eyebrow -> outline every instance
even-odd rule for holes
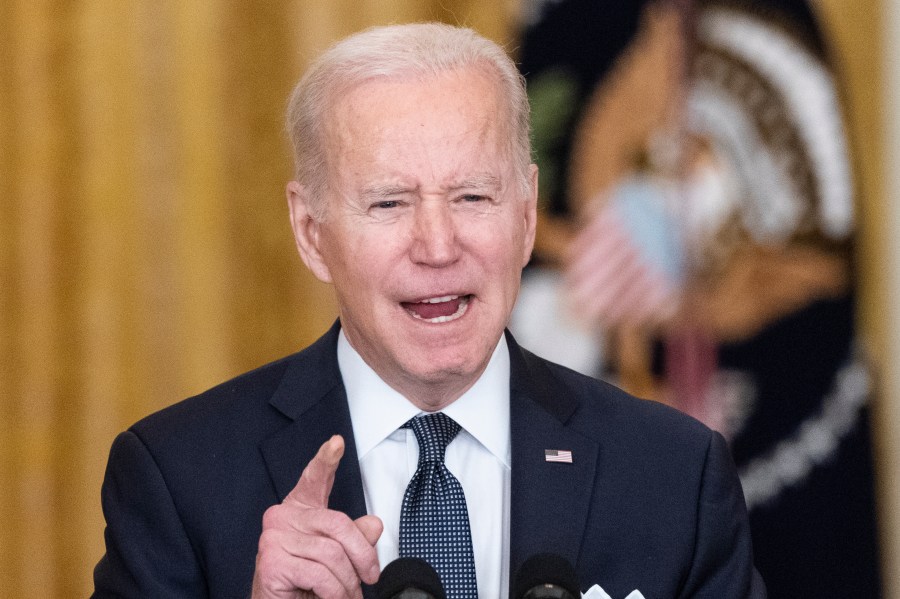
[[[386,183],[384,184],[373,184],[362,189],[360,193],[361,197],[370,200],[376,201],[411,192],[415,192],[419,188],[397,183]],[[500,189],[502,185],[499,177],[485,173],[471,176],[450,184],[447,188],[448,191],[457,191],[463,189]]]
[[[364,188],[361,192],[361,196],[366,199],[377,200],[387,198],[409,192],[411,189],[407,186],[396,184],[376,184]]]
[[[493,175],[485,173],[486,174],[479,174],[466,178],[461,181],[450,186],[449,190],[456,190],[468,188],[486,188],[499,189],[501,186],[501,180],[497,177]]]

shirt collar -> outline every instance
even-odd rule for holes
[[[410,419],[420,413],[419,409],[381,379],[354,349],[341,330],[337,346],[337,358],[347,395],[357,452],[360,459]],[[508,468],[511,462],[509,401],[510,387],[510,357],[505,335],[502,335],[485,370],[472,387],[443,410]]]

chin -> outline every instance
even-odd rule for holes
[[[470,347],[468,351],[464,350],[460,353],[454,351],[448,355],[441,352],[424,352],[423,356],[418,356],[417,361],[418,369],[414,367],[410,370],[423,380],[436,383],[478,375],[490,358],[490,351],[481,361],[474,358],[482,353]]]

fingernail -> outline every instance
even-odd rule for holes
[[[324,448],[328,454],[329,453],[333,454],[339,450],[342,439],[339,435],[334,435],[328,439],[328,441],[324,444]]]

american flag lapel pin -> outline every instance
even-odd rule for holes
[[[545,461],[550,462],[573,463],[572,454],[571,450],[564,450],[544,449],[545,457]]]

